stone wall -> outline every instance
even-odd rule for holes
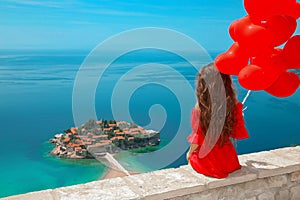
[[[192,200],[205,199],[209,200],[220,199],[224,200],[229,199],[235,200],[239,199],[244,200],[300,200],[300,146],[296,147],[291,147],[242,155],[238,156],[240,161],[243,166],[242,169],[230,174],[228,178],[222,179],[215,179],[196,173],[191,167],[187,165],[176,168],[167,169],[119,178],[115,178],[103,180],[67,187],[53,189],[4,198],[8,200],[58,200],[60,199],[65,200],[69,199],[74,200],[91,200],[95,199],[104,200],[108,199],[119,200],[135,200],[139,199],[148,200],[159,200],[163,199],[176,200]]]

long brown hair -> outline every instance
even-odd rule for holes
[[[223,74],[217,71],[213,63],[203,67],[200,72],[197,76],[197,85],[196,94],[198,101],[199,108],[201,113],[199,123],[201,129],[203,134],[206,135],[206,133],[210,124],[212,117],[212,104],[210,91],[214,90],[215,93],[220,94],[222,93],[222,87],[224,92],[224,97],[216,97],[219,98],[223,98],[226,103],[220,103],[216,106],[217,108],[217,112],[223,109],[223,115],[225,118],[225,122],[223,118],[224,125],[220,137],[220,144],[223,145],[228,142],[229,136],[230,134],[234,135],[233,129],[233,125],[236,119],[234,112],[236,106],[237,100],[230,75]],[[207,80],[211,80],[209,84],[206,83]],[[224,99],[226,95],[226,100]],[[221,108],[226,106],[226,108]],[[217,115],[213,117],[218,117]],[[220,80],[218,84],[218,80]]]

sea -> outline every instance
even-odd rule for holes
[[[174,149],[181,149],[180,156],[175,157],[169,162],[164,162],[164,157],[159,158],[164,165],[159,168],[177,167],[186,164],[185,155],[187,144],[186,138],[191,130],[189,123],[189,113],[195,102],[194,92],[196,71],[208,60],[199,61],[198,69],[183,57],[167,51],[151,49],[133,51],[118,57],[108,66],[103,67],[99,62],[99,67],[105,69],[101,75],[96,69],[94,76],[100,77],[90,98],[89,91],[76,91],[75,83],[86,85],[92,84],[88,76],[78,82],[78,74],[81,70],[90,52],[89,50],[0,50],[0,132],[1,136],[0,155],[0,197],[84,183],[100,179],[110,168],[99,160],[79,160],[61,159],[48,154],[54,146],[48,142],[55,134],[78,124],[75,119],[86,108],[95,112],[97,119],[116,119],[134,122],[148,129],[153,129],[161,133],[161,144],[156,147],[145,147],[137,150],[123,151],[116,155],[116,159],[128,170],[140,172],[149,172],[158,168],[139,159],[146,152],[154,152],[162,149],[171,156],[177,154]],[[300,145],[300,89],[295,94],[286,98],[277,98],[263,91],[252,91],[245,103],[244,117],[250,138],[238,141],[236,146],[238,154],[242,154],[279,148]],[[239,85],[236,77],[233,77],[238,98],[241,102],[245,97],[248,91]],[[214,59],[221,51],[212,51],[207,53]],[[178,148],[165,148],[175,140]],[[83,102],[79,110],[73,102]],[[81,98],[74,101],[74,92]],[[86,119],[95,116],[91,113]],[[179,142],[177,135],[181,135]],[[86,99],[92,99],[92,103]]]

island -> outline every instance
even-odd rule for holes
[[[155,146],[160,144],[160,133],[152,130],[147,130],[139,126],[135,123],[129,123],[124,121],[106,120],[101,120],[97,121],[92,119],[78,127],[73,127],[66,130],[62,133],[57,134],[49,141],[55,145],[54,149],[50,152],[51,154],[59,157],[77,159],[87,159],[96,158],[96,156],[103,156],[107,153],[116,153],[122,150],[126,150],[149,146]]]

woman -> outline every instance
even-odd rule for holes
[[[191,118],[191,122],[193,130],[187,139],[191,143],[189,151],[187,153],[187,159],[189,163],[198,173],[217,178],[223,178],[228,176],[228,174],[241,168],[238,159],[236,151],[230,138],[235,139],[233,140],[248,138],[248,133],[245,127],[242,111],[243,105],[237,101],[235,92],[232,86],[232,81],[230,76],[225,74],[219,73],[216,69],[213,64],[209,64],[201,69],[200,73],[198,74],[196,94],[198,101],[192,111]],[[204,142],[204,140],[210,144],[211,148],[203,148],[206,150],[201,150],[202,146],[207,147]],[[217,139],[212,143],[214,137]],[[215,92],[215,96],[211,94]],[[224,116],[221,120],[220,116]],[[222,97],[222,90],[224,94]]]

